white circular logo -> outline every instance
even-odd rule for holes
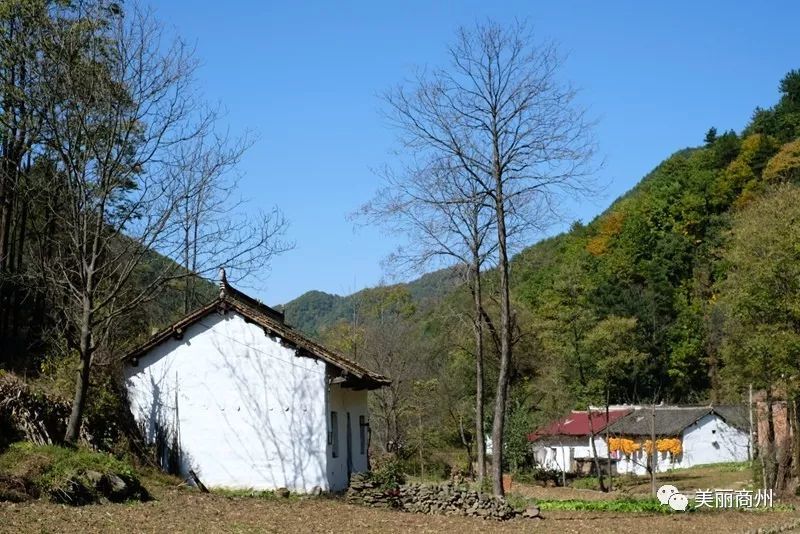
[[[669,505],[674,511],[685,511],[688,506],[688,499],[685,495],[681,494],[675,486],[666,484],[668,485],[662,485],[657,491],[657,497],[661,505]]]
[[[685,495],[678,493],[672,495],[669,499],[668,503],[671,508],[676,511],[685,511],[688,506],[688,499]]]
[[[662,505],[667,505],[671,496],[680,492],[675,486],[671,485],[662,485],[657,491],[657,497],[659,501]]]

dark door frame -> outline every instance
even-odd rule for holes
[[[353,471],[352,450],[352,438],[351,415],[349,410],[346,415],[347,426],[346,431],[346,436],[347,456],[346,460],[347,466],[347,477],[349,481]]]

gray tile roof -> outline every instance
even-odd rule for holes
[[[287,346],[298,349],[298,355],[314,357],[327,363],[356,378],[357,388],[376,389],[389,385],[391,381],[383,375],[370,371],[359,364],[309,339],[285,323],[283,314],[271,308],[228,285],[223,272],[223,278],[220,283],[220,294],[218,298],[190,313],[158,333],[122,357],[122,361],[138,365],[138,359],[163,342],[177,336],[182,336],[186,328],[211,313],[225,313],[232,310],[265,329],[265,334],[269,332],[280,337]]]
[[[748,421],[746,409],[742,406],[730,405],[728,406],[705,406],[695,407],[656,406],[655,415],[655,432],[657,436],[678,436],[688,427],[706,415],[715,414],[732,426],[741,430],[747,431]],[[628,415],[610,425],[608,429],[610,433],[618,435],[645,436],[651,435],[653,421],[651,408],[643,407],[635,410]]]

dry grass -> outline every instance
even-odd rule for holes
[[[752,529],[785,524],[800,518],[797,512],[744,513],[736,512],[654,515],[584,512],[547,512],[547,519],[540,521],[518,519],[502,523],[470,518],[423,515],[354,506],[332,499],[289,499],[283,500],[203,494],[190,490],[164,486],[152,490],[158,500],[147,503],[92,505],[76,508],[46,503],[41,501],[19,504],[0,503],[0,532],[230,532],[288,532],[292,533],[357,532],[458,532],[462,534],[474,532],[529,532],[533,529],[543,532],[603,533],[608,532],[742,532]]]
[[[752,485],[752,471],[743,464],[718,464],[720,465],[700,466],[689,469],[675,470],[665,473],[658,473],[657,480],[658,485],[669,483],[674,485],[685,492],[692,492],[696,490],[715,489],[741,489]],[[645,494],[650,492],[650,482],[648,477],[638,477],[640,478],[623,480],[622,487],[635,494]]]
[[[656,485],[673,484],[685,493],[693,493],[697,490],[714,489],[730,489],[735,490],[749,487],[752,483],[752,475],[750,470],[745,464],[718,464],[670,471],[665,473],[658,473]],[[614,477],[614,491],[610,493],[603,493],[594,489],[587,489],[571,487],[542,487],[537,485],[515,483],[513,491],[523,496],[541,499],[561,499],[602,500],[613,499],[626,495],[638,497],[649,495],[651,490],[650,480],[648,476],[635,477],[631,476]]]

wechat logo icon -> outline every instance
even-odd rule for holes
[[[657,491],[657,497],[661,505],[667,505],[675,511],[685,511],[688,506],[688,498],[684,495],[673,485],[662,485]]]

